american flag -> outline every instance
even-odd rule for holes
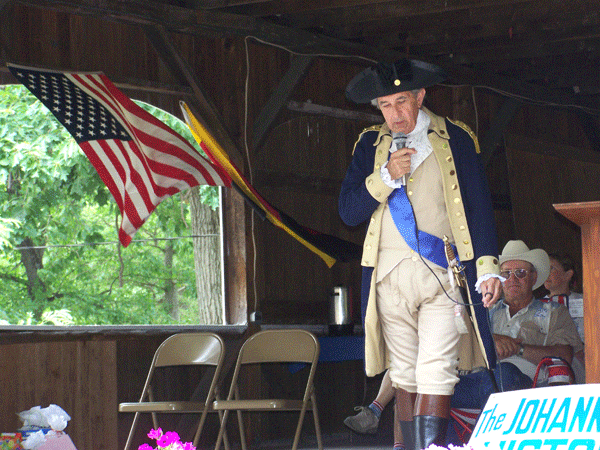
[[[47,107],[74,138],[89,159],[115,199],[122,216],[118,239],[125,248],[131,241],[133,236],[162,200],[183,190],[198,185],[230,186],[231,180],[227,173],[200,155],[188,141],[128,98],[101,72],[85,73],[51,71],[8,64],[10,71],[23,84]]]

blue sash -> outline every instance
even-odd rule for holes
[[[448,262],[445,254],[444,243],[442,239],[417,229],[414,215],[412,207],[405,190],[405,185],[395,189],[388,198],[388,203],[393,220],[398,230],[411,249],[420,254],[432,262],[443,268],[448,267]],[[454,245],[452,245],[455,254],[458,260],[458,253]]]

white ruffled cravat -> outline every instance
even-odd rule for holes
[[[417,153],[411,155],[411,169],[410,173],[413,173],[418,167],[433,151],[431,144],[428,138],[428,130],[430,123],[430,118],[423,110],[419,110],[417,121],[414,130],[407,134],[406,139],[405,147],[411,148],[415,149]],[[387,161],[380,169],[382,179],[386,185],[394,188],[398,188],[404,184],[404,176],[396,180],[392,180],[388,170],[387,169]],[[392,153],[397,151],[396,144],[393,140],[389,151]]]

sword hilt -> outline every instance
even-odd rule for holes
[[[444,235],[443,238],[446,256],[449,266],[453,273],[456,283],[460,286],[466,288],[467,284],[466,277],[464,273],[464,266],[460,265],[453,248],[449,241],[448,237]]]
[[[446,256],[449,266],[453,268],[457,265],[458,265],[458,261],[454,251],[449,241],[448,237],[445,234],[443,237],[443,241],[444,243]]]

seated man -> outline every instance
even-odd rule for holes
[[[555,302],[543,302],[533,297],[533,291],[543,284],[551,270],[547,253],[541,249],[530,250],[522,241],[508,241],[499,258],[504,298],[491,308],[490,313],[491,326],[499,362],[494,371],[494,380],[486,369],[463,375],[455,388],[452,406],[460,408],[483,408],[490,394],[496,391],[505,391],[532,387],[534,378],[538,364],[546,357],[552,356],[562,358],[570,364],[574,354],[584,348],[576,327],[566,307]],[[548,382],[546,377],[542,373],[538,381],[538,386]]]

